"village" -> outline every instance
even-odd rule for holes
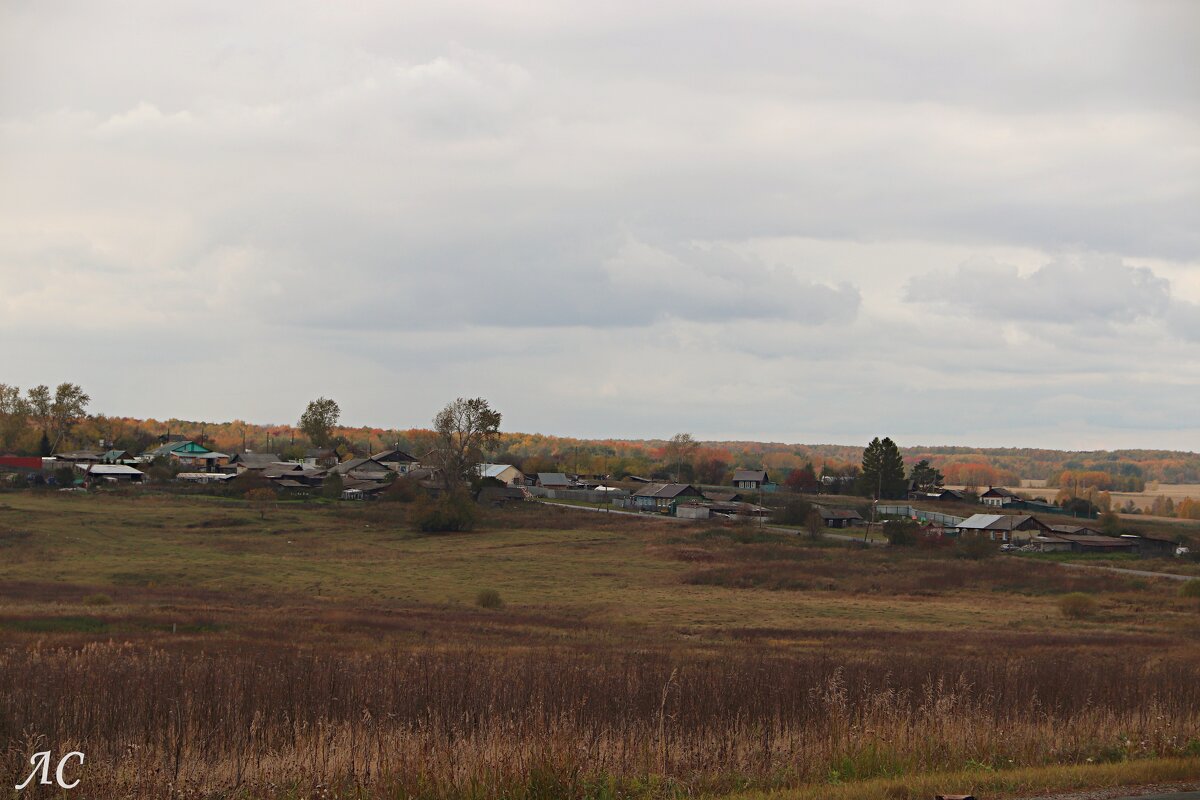
[[[139,454],[115,449],[73,450],[46,457],[0,456],[0,469],[13,474],[16,482],[68,491],[140,486],[219,487],[238,496],[263,487],[283,498],[298,500],[315,497],[347,501],[373,501],[390,492],[419,492],[435,498],[448,488],[434,452],[419,457],[394,447],[368,455],[339,454],[338,448],[312,448],[290,460],[277,453],[216,451],[184,435],[170,434],[156,447]],[[931,539],[983,536],[1004,552],[1091,553],[1159,558],[1188,555],[1190,547],[1168,537],[1106,531],[1093,512],[1065,524],[1061,517],[1081,514],[995,486],[977,494],[943,486],[924,491],[910,480],[905,501],[876,499],[868,505],[851,503],[845,495],[811,496],[803,520],[789,520],[843,538],[883,544],[899,522],[911,526],[919,536]],[[541,502],[689,520],[734,520],[769,526],[784,526],[791,493],[764,470],[734,469],[727,486],[659,481],[644,477],[540,472],[527,475],[512,464],[477,463],[473,470],[474,501],[495,506],[516,502]],[[963,509],[973,503],[987,510],[968,514]],[[957,514],[940,509],[952,503]]]

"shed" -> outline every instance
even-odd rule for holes
[[[824,506],[814,505],[814,509],[821,517],[827,528],[844,528],[865,524],[860,512],[852,509],[836,508],[829,508]]]
[[[82,469],[85,476],[85,481],[94,481],[101,480],[107,482],[142,483],[145,477],[144,473],[130,466],[121,464],[92,464],[85,466],[77,463],[76,467]]]
[[[1128,539],[1134,542],[1136,551],[1140,557],[1174,557],[1179,544],[1172,540],[1140,535],[1127,535],[1121,535],[1121,539]]]
[[[571,480],[563,473],[559,472],[552,473],[538,472],[536,484],[541,487],[549,489],[568,489],[574,486]]]
[[[686,502],[677,505],[675,515],[680,518],[687,519],[708,519],[711,515],[711,510],[708,506],[698,503]]]
[[[1138,545],[1129,538],[1106,536],[1055,534],[1060,538],[1066,539],[1072,543],[1072,552],[1087,553],[1131,553],[1136,551]]]

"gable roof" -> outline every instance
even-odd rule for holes
[[[402,462],[415,463],[419,459],[404,451],[397,449],[390,449],[371,456],[372,459],[378,462]]]
[[[480,478],[495,478],[502,474],[509,469],[516,469],[513,465],[505,464],[498,464],[482,463],[478,465]]]
[[[380,463],[372,458],[353,458],[345,461],[332,468],[332,471],[342,475],[347,474],[352,471],[361,471],[385,473],[391,472],[384,464]]]
[[[68,451],[55,454],[55,458],[64,460],[81,461],[98,461],[102,459],[102,454],[94,451]]]
[[[279,454],[273,453],[244,452],[244,453],[235,454],[231,459],[231,463],[237,463],[253,468],[262,468],[276,463],[280,463],[282,459]]]
[[[144,475],[144,473],[130,466],[121,464],[91,464],[84,470],[87,474],[96,475],[116,475],[139,476]]]
[[[1020,496],[1009,490],[1003,487],[989,487],[988,491],[982,494],[981,497],[1005,497],[1015,499],[1021,499]]]
[[[672,498],[684,495],[700,495],[699,491],[689,484],[649,484],[638,491],[633,495],[639,497]]]
[[[1136,547],[1136,541],[1132,538],[1116,537],[1103,535],[1073,534],[1056,532],[1050,536],[1054,538],[1092,547],[1131,548]]]
[[[1104,535],[1099,531],[1088,526],[1076,525],[1051,525],[1050,530],[1057,534],[1090,535]]]
[[[734,472],[733,481],[737,482],[748,481],[756,481],[760,483],[764,483],[768,482],[768,473],[764,470],[738,470]]]
[[[545,472],[538,472],[537,477],[538,483],[544,485],[555,485],[570,486],[571,482],[564,473],[558,472],[551,473]]]
[[[824,520],[839,519],[846,519],[851,520],[856,519],[863,520],[862,516],[858,511],[853,509],[833,508],[817,505],[812,506],[820,515]]]
[[[1044,530],[1048,527],[1031,515],[979,514],[975,514],[958,523],[955,527],[959,529],[999,531],[1011,531],[1017,529],[1031,521]]]
[[[147,454],[154,457],[176,453],[194,455],[201,455],[213,452],[204,446],[190,440],[182,441],[171,441],[156,448]]]

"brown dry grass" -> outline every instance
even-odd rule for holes
[[[511,653],[414,651],[369,655],[240,648],[237,652],[178,654],[98,643],[79,649],[9,651],[0,658],[0,737],[12,744],[3,768],[16,773],[21,751],[41,743],[88,753],[87,785],[97,797],[208,797],[240,789],[251,796],[288,797],[325,785],[346,796],[459,797],[590,797],[602,786],[647,797],[865,780],[982,765],[993,768],[1182,755],[1200,746],[1200,688],[1194,680],[1195,661],[1170,660],[1136,664],[1118,656],[1091,660],[1086,672],[1064,655],[950,660],[928,655],[870,658],[778,657],[757,651],[710,660],[682,654],[607,649]],[[35,730],[38,744],[22,739]]]
[[[1200,617],[1174,586],[1009,559],[961,560],[950,551],[858,550],[745,528],[698,526],[542,507],[496,511],[476,533],[419,537],[403,528],[403,510],[381,505],[282,507],[263,521],[243,506],[204,498],[6,498],[5,529],[24,533],[5,544],[0,562],[0,771],[16,775],[36,748],[87,752],[86,797],[461,797],[466,798],[667,797],[793,787],[805,797],[880,780],[915,780],[931,771],[996,770],[1181,755],[1200,749]],[[1068,623],[1057,612],[1058,597],[1083,590],[1098,600],[1097,618]],[[480,589],[499,590],[506,607],[492,611],[473,605]]]

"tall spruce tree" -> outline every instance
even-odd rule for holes
[[[909,477],[917,490],[923,492],[933,492],[941,488],[944,482],[944,477],[940,470],[932,466],[928,460],[923,459],[913,466]]]
[[[888,437],[881,439],[875,437],[864,450],[859,481],[859,494],[880,499],[898,499],[907,496],[907,486],[903,458],[894,442]]]

